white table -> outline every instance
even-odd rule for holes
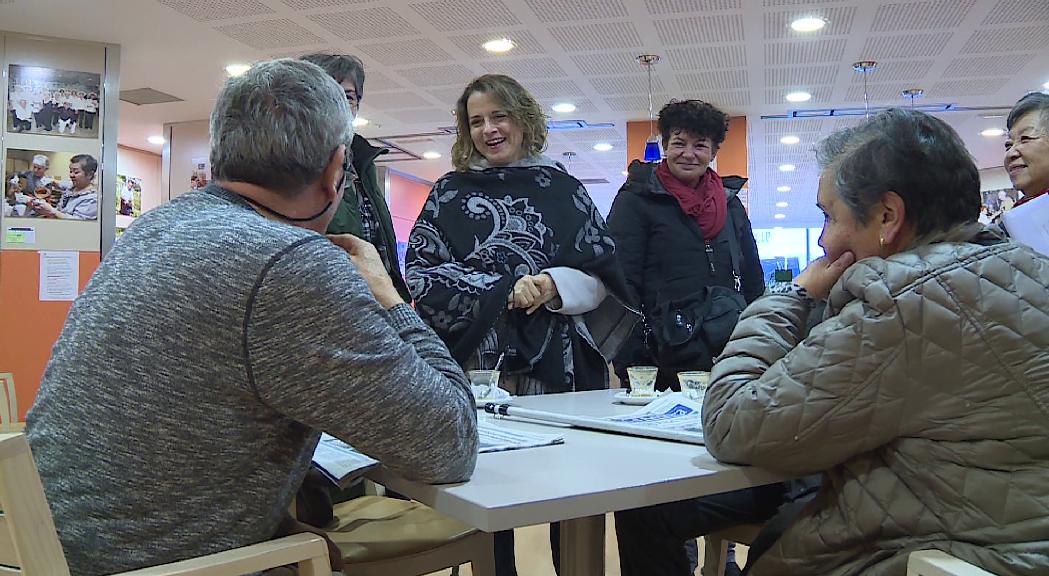
[[[480,455],[472,478],[467,483],[435,486],[408,481],[380,469],[370,475],[371,479],[463,522],[488,532],[561,521],[561,576],[596,576],[604,574],[604,513],[613,512],[779,482],[789,477],[760,469],[720,464],[701,446],[497,418],[499,425],[536,432],[564,434],[565,444],[553,446]],[[611,397],[620,390],[597,391],[517,398],[513,403],[526,408],[577,415],[606,416],[634,411],[638,408],[614,404]],[[481,411],[478,418],[495,418]]]

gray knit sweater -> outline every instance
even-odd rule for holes
[[[69,314],[28,417],[28,435],[71,570],[77,575],[106,574],[215,552],[272,538],[306,471],[320,431],[339,437],[406,477],[433,483],[463,481],[473,472],[477,450],[476,416],[467,380],[437,336],[405,304],[383,311],[344,251],[316,233],[263,218],[237,196],[215,186],[185,195],[140,217],[108,254]]]

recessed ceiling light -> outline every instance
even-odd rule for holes
[[[512,40],[504,37],[502,38],[496,39],[485,42],[482,46],[485,50],[491,53],[505,53],[512,49],[515,45]]]
[[[1005,131],[1000,128],[990,128],[981,131],[980,134],[985,137],[999,137],[1004,135]]]
[[[576,111],[576,106],[569,102],[561,102],[563,103],[558,103],[552,106],[552,111],[560,113],[570,113]]]
[[[786,185],[781,185],[783,186],[779,186],[775,189],[779,192],[787,192],[791,191],[791,187]]]
[[[370,122],[369,120],[361,116],[355,116],[351,124],[355,127],[360,127],[368,125]]]
[[[628,171],[623,171],[620,173],[624,176],[628,176],[629,175]]]
[[[788,93],[785,97],[786,100],[790,102],[795,103],[805,102],[811,99],[812,95],[808,92],[802,91],[796,91],[794,92]]]
[[[602,142],[600,143],[596,143],[593,147],[594,150],[601,152],[605,152],[609,151],[613,149],[613,145],[606,143]]]
[[[163,145],[166,141],[162,136],[158,135],[148,136],[148,142],[155,145]]]
[[[225,67],[226,72],[231,76],[235,77],[240,76],[247,72],[252,66],[248,64],[230,64]]]
[[[782,201],[776,203],[776,207],[779,208],[785,208],[789,206],[788,202]]]
[[[817,17],[801,17],[803,18],[798,18],[791,22],[791,28],[798,32],[812,32],[820,30],[825,26],[826,22],[824,19]]]
[[[422,154],[424,159],[431,160],[441,158],[442,155],[438,152],[434,151],[427,151]]]
[[[794,145],[800,143],[800,137],[793,135],[788,135],[780,138],[780,143],[787,145]]]
[[[774,225],[773,230],[779,231],[785,229],[781,226],[775,226]]]
[[[796,170],[796,166],[792,164],[782,164],[778,166],[779,171],[786,172],[791,172],[795,170]]]
[[[781,220],[786,218],[786,215],[781,213],[776,213],[778,214],[774,214],[774,218],[778,220]]]

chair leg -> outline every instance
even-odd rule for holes
[[[494,549],[494,539],[491,533],[480,532],[475,537],[477,543],[471,556],[471,568],[473,576],[496,576]]]
[[[701,576],[725,576],[728,542],[720,538],[709,535],[703,537],[704,539],[704,560],[701,572]]]
[[[326,576],[331,574],[331,567],[326,558],[323,559],[314,557],[309,559],[304,560],[298,563],[298,576]]]

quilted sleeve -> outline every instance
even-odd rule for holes
[[[704,427],[707,449],[719,460],[800,474],[820,472],[886,443],[898,436],[908,380],[903,373],[904,330],[893,307],[880,311],[860,300],[849,303],[838,315],[816,326],[806,338],[804,332],[812,302],[795,293],[766,295],[747,308],[712,373],[712,379],[704,403]]]

